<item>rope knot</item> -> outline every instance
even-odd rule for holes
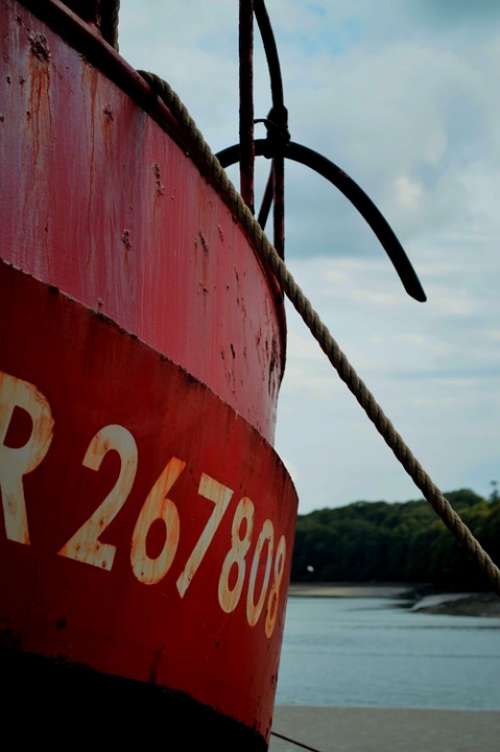
[[[277,156],[284,156],[287,146],[291,140],[291,136],[288,127],[288,109],[284,106],[273,106],[269,112],[267,118],[259,119],[255,119],[255,123],[264,123],[267,131],[267,140],[269,147],[268,156],[271,158]]]

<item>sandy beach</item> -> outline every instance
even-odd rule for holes
[[[291,706],[278,706],[275,711],[273,726],[274,731],[302,742],[323,752],[412,752],[497,752],[500,748],[500,712],[476,711],[335,708]],[[296,752],[301,748],[272,736],[269,752]]]

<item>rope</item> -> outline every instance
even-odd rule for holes
[[[277,732],[271,731],[271,735],[283,740],[290,742],[296,746],[311,752],[321,752],[316,748],[312,747],[303,743],[281,734]]]
[[[239,195],[207,144],[187,110],[179,98],[167,83],[154,74],[139,71],[181,124],[189,133],[192,140],[193,156],[200,170],[228,204],[235,217],[242,226],[263,263],[272,270],[282,288],[339,375],[429,503],[448,528],[472,556],[495,590],[500,596],[500,570],[495,564],[412,453],[355,370],[265,235],[262,229]]]

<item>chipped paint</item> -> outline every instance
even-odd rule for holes
[[[161,179],[161,169],[159,163],[153,163],[153,170],[155,178],[156,194],[158,196],[163,196],[165,193],[165,187]],[[173,196],[170,197],[173,199]]]
[[[36,56],[41,62],[48,62],[50,59],[50,51],[47,39],[43,33],[38,33],[29,33],[28,38],[32,54]]]
[[[127,250],[131,250],[131,245],[130,232],[128,229],[124,229],[122,233],[121,238],[123,244]]]

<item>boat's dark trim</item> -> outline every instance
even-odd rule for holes
[[[152,743],[154,749],[177,750],[215,749],[219,752],[265,752],[267,745],[263,737],[254,730],[183,693],[155,685],[100,673],[84,666],[73,664],[61,658],[47,658],[32,654],[19,652],[13,648],[0,648],[0,656],[3,717],[12,729],[28,729],[35,734],[38,747],[48,745],[56,749],[70,747],[71,739],[83,741],[82,736],[95,739],[95,749],[105,749],[104,744],[111,742],[116,750],[122,743],[127,750],[137,739],[142,743],[140,748],[145,749]]]

